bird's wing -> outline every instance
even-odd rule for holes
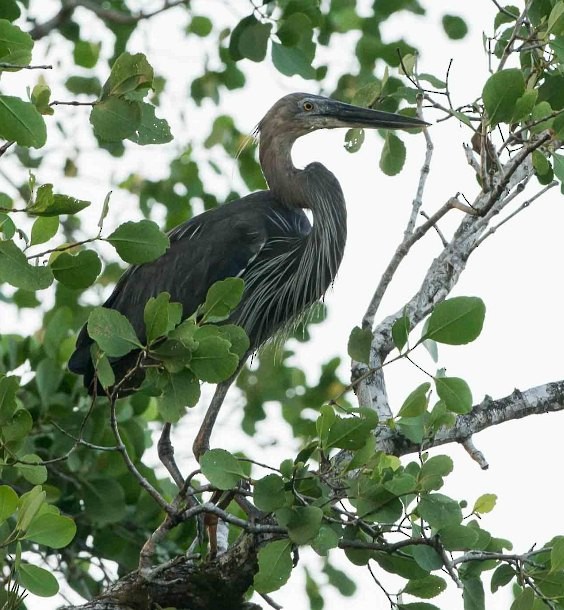
[[[118,310],[127,317],[142,340],[145,336],[143,314],[145,304],[149,299],[165,291],[171,294],[171,301],[182,303],[184,317],[190,316],[205,299],[208,289],[214,282],[230,277],[240,276],[265,245],[267,238],[263,227],[229,216],[216,218],[214,222],[197,218],[176,228],[170,235],[170,247],[164,255],[150,263],[132,267],[120,278],[113,293],[103,306]]]

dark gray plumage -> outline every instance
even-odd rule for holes
[[[269,189],[252,194],[204,213],[175,228],[170,234],[170,249],[155,262],[128,268],[103,306],[118,310],[130,320],[140,338],[144,339],[143,310],[147,300],[163,291],[169,292],[172,301],[181,302],[185,318],[202,303],[209,287],[217,280],[237,276],[244,280],[245,288],[241,303],[229,321],[241,325],[250,337],[252,352],[284,326],[292,322],[323,296],[335,277],[343,255],[346,237],[346,212],[343,194],[336,177],[320,163],[315,162],[299,170],[292,163],[291,148],[297,138],[317,129],[343,127],[392,128],[424,127],[426,123],[415,118],[357,107],[319,96],[296,92],[280,99],[268,112],[258,126],[260,137],[260,161]],[[85,385],[92,391],[94,387],[94,372],[89,353],[91,342],[84,327],[78,337],[76,349],[69,362],[69,369],[84,376]],[[137,357],[131,354],[112,363],[117,380],[121,379]],[[309,221],[303,209],[312,210],[313,226]]]

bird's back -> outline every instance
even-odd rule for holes
[[[145,341],[144,308],[149,299],[165,291],[171,295],[171,301],[182,303],[183,318],[190,316],[205,299],[207,291],[212,284],[228,277],[241,277],[246,283],[241,304],[228,321],[243,325],[250,338],[252,349],[256,349],[295,313],[289,310],[287,314],[271,305],[260,318],[253,313],[258,304],[264,305],[269,296],[265,290],[265,273],[278,278],[278,283],[297,271],[293,258],[300,255],[296,250],[310,232],[311,226],[304,212],[298,208],[289,208],[279,203],[270,191],[261,191],[201,214],[170,231],[170,246],[166,253],[153,262],[129,267],[117,283],[112,293],[103,306],[118,311],[128,318],[141,341]],[[85,385],[90,388],[95,374],[90,355],[91,340],[84,326],[79,334],[75,351],[69,361],[69,370],[85,376]],[[132,354],[111,362],[118,380],[134,362]]]

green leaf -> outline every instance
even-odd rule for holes
[[[70,76],[65,83],[65,87],[72,93],[76,95],[81,94],[99,96],[101,89],[101,84],[98,78],[96,77]]]
[[[472,512],[479,514],[483,514],[491,512],[494,508],[496,504],[497,498],[497,494],[483,494],[475,501]]]
[[[7,422],[11,420],[17,407],[15,397],[16,393],[19,388],[19,378],[15,376],[4,376],[0,374],[0,425],[4,426]]]
[[[511,123],[517,122],[528,116],[532,111],[535,105],[538,95],[538,89],[526,89],[522,96],[517,99],[513,115],[511,119]]]
[[[354,153],[359,151],[364,141],[365,137],[365,133],[364,129],[360,128],[353,128],[355,129],[350,129],[346,132],[345,137],[344,147],[347,152]]]
[[[73,55],[74,63],[78,66],[89,68],[93,68],[96,64],[99,57],[101,47],[101,43],[95,43],[84,40],[77,40],[74,45]]]
[[[316,430],[321,442],[324,447],[326,444],[329,432],[331,427],[336,420],[336,415],[332,405],[321,405],[319,417],[316,421]]]
[[[0,213],[0,231],[2,234],[2,239],[7,240],[12,239],[15,234],[16,228],[14,223],[10,217],[5,213]]]
[[[217,322],[222,321],[228,318],[230,313],[237,307],[241,300],[244,288],[244,281],[240,278],[231,277],[214,283],[208,290],[205,302],[201,308],[200,313],[204,322]]]
[[[195,34],[197,36],[204,38],[208,36],[211,32],[213,28],[213,23],[208,17],[196,15],[192,15],[190,23],[187,29],[187,32]]]
[[[468,413],[472,410],[473,400],[471,391],[468,385],[463,379],[456,377],[436,377],[434,380],[438,396],[443,400],[448,410],[455,413],[462,414]]]
[[[465,22],[461,17],[447,14],[443,16],[442,21],[443,28],[448,37],[453,40],[459,40],[463,38],[467,35],[468,31],[468,27]]]
[[[254,587],[257,592],[264,594],[275,591],[282,587],[289,579],[292,569],[292,542],[288,540],[278,540],[273,542],[268,543],[259,550],[258,557],[258,571],[254,577]]]
[[[407,343],[410,330],[410,321],[408,316],[404,315],[395,321],[392,327],[391,334],[392,332],[392,339],[396,347],[400,352]]]
[[[397,427],[402,434],[412,442],[417,444],[421,443],[425,434],[426,418],[427,413],[423,413],[422,415],[415,417],[410,417],[400,418],[397,422]]]
[[[205,452],[200,460],[200,467],[203,474],[214,487],[225,490],[230,489],[237,485],[240,479],[245,478],[245,474],[237,458],[227,451],[223,449],[213,449]]]
[[[46,492],[42,490],[41,486],[37,485],[30,490],[31,491],[25,493],[20,497],[16,529],[22,531],[26,531],[30,524],[38,513],[41,508],[45,504]]]
[[[430,599],[442,593],[446,588],[446,583],[444,579],[438,576],[432,575],[428,575],[423,578],[409,581],[402,592],[424,599]]]
[[[530,127],[532,133],[540,133],[548,129],[551,129],[555,118],[551,118],[552,111],[552,107],[547,101],[542,101],[534,106],[531,115],[532,120],[536,123]]]
[[[512,5],[506,5],[503,11],[498,12],[494,20],[494,29],[497,29],[501,25],[515,21],[519,16],[520,12],[518,8]]]
[[[89,206],[90,202],[74,198],[70,196],[59,194],[53,194],[53,184],[43,184],[37,189],[37,193],[35,199],[31,205],[27,207],[27,212],[34,215],[43,217],[56,216],[64,214],[74,214]]]
[[[41,567],[22,562],[19,567],[17,574],[17,581],[26,590],[35,595],[42,597],[50,597],[56,595],[59,590],[59,585],[54,575],[49,571]]]
[[[427,575],[412,558],[406,555],[395,555],[380,551],[374,553],[374,558],[383,569],[390,573],[395,574],[407,579],[416,579],[423,578]]]
[[[384,146],[382,150],[380,161],[380,168],[386,175],[391,176],[398,174],[402,169],[404,165],[406,157],[406,149],[402,140],[397,136],[390,132],[386,132]]]
[[[89,315],[87,326],[88,334],[108,356],[117,357],[121,357],[128,353],[133,349],[142,347],[129,320],[119,312],[112,309],[101,307],[97,307]]]
[[[453,461],[449,456],[443,455],[438,455],[430,458],[423,463],[418,475],[418,483],[421,490],[428,491],[439,489],[443,484],[443,478],[452,472],[453,468]]]
[[[67,287],[75,289],[83,289],[88,287],[94,283],[101,271],[101,262],[96,252],[92,250],[84,250],[74,256],[66,252],[59,254],[51,264],[51,268],[56,279]]]
[[[27,462],[25,463],[16,463],[16,468],[21,476],[22,476],[29,482],[34,485],[39,485],[43,483],[47,480],[47,469],[44,465],[40,464],[41,458],[35,454],[27,454],[20,458],[22,462]]]
[[[423,414],[426,410],[428,405],[428,398],[427,394],[431,385],[429,382],[425,382],[412,391],[405,400],[397,415],[399,417],[416,417]]]
[[[557,177],[561,184],[561,192],[564,193],[564,155],[556,154],[557,153],[552,153],[553,162],[554,166],[554,173],[556,177]]]
[[[10,141],[15,141],[18,145],[26,147],[40,148],[44,146],[47,137],[46,126],[43,118],[34,105],[19,98],[12,96],[0,95],[0,138]]]
[[[108,358],[99,348],[95,342],[91,347],[92,360],[95,366],[96,375],[100,383],[104,389],[107,389],[114,385],[115,381],[115,375]]]
[[[45,513],[35,518],[31,523],[25,534],[24,539],[30,540],[39,544],[48,546],[57,549],[67,546],[73,539],[76,533],[76,526],[74,522],[71,518],[57,514]]]
[[[438,342],[453,345],[465,344],[477,339],[482,329],[485,316],[485,306],[482,300],[476,297],[454,297],[436,305],[429,319],[426,331],[422,339],[431,339]]]
[[[553,7],[549,16],[548,21],[547,28],[549,32],[555,35],[560,35],[564,34],[564,2],[556,2]]]
[[[515,599],[511,605],[510,610],[532,610],[536,607],[541,607],[545,605],[543,602],[540,606],[535,606],[535,600],[539,601],[534,592],[531,588],[527,587],[517,594],[516,595]]]
[[[35,85],[32,91],[31,96],[31,100],[39,112],[43,115],[54,115],[54,109],[49,105],[50,101],[51,91],[49,87],[42,83],[38,83],[40,84]]]
[[[509,123],[516,111],[517,102],[525,92],[525,83],[522,71],[516,68],[511,68],[494,73],[486,82],[483,89],[482,94],[485,109],[489,118],[489,122],[492,127],[501,122]]]
[[[37,386],[37,390],[43,405],[48,405],[51,397],[56,391],[58,388],[62,379],[63,375],[59,364],[48,358],[42,360],[37,364],[35,380]]]
[[[341,534],[329,525],[322,523],[316,536],[310,541],[310,545],[316,553],[322,556],[327,556],[329,551],[332,549],[337,548],[339,541],[341,538]]]
[[[350,450],[358,450],[364,446],[373,429],[375,428],[378,422],[377,414],[370,409],[362,409],[361,416],[344,418],[337,417],[330,427],[329,432],[327,436],[326,447],[331,448],[335,447]]]
[[[449,497],[439,493],[434,493],[422,496],[417,509],[420,516],[434,528],[440,528],[449,525],[455,525],[460,524],[462,517],[461,509],[458,503]]]
[[[126,505],[124,489],[111,475],[99,478],[83,481],[81,498],[84,502],[84,509],[86,518],[99,526],[103,526],[114,523],[118,523],[125,517],[126,511]]]
[[[5,19],[9,21],[14,21],[20,17],[21,13],[20,9],[15,0],[4,0],[0,6],[0,19]]]
[[[220,336],[230,342],[231,346],[230,351],[235,354],[240,358],[242,358],[248,350],[250,345],[250,341],[244,329],[236,325],[230,324],[223,324],[217,327],[219,332]]]
[[[262,23],[256,20],[256,23],[251,23],[247,25],[240,34],[238,40],[238,49],[243,58],[247,58],[255,62],[259,62],[263,61],[266,55],[269,38],[272,27],[272,23]]]
[[[484,591],[482,583],[479,577],[474,577],[463,581],[463,590],[464,610],[486,610]]]
[[[357,589],[357,585],[352,579],[347,576],[347,574],[331,565],[330,563],[326,563],[322,570],[327,576],[330,584],[338,590],[341,595],[349,597],[353,595]]]
[[[272,473],[256,481],[254,485],[254,491],[253,496],[254,504],[261,510],[268,512],[272,512],[284,505],[286,501],[284,481],[279,475]]]
[[[142,53],[132,54],[125,52],[120,55],[113,64],[110,75],[103,88],[102,99],[112,96],[129,96],[137,92],[143,97],[152,85],[153,79],[153,70],[146,58]]]
[[[411,553],[418,565],[427,572],[439,569],[443,567],[443,560],[434,548],[424,545],[419,545],[411,547]]]
[[[144,309],[144,319],[146,335],[148,344],[165,335],[179,324],[182,316],[182,307],[180,303],[170,303],[170,294],[167,292],[162,292],[156,297],[151,297],[147,302]]]
[[[552,542],[552,548],[550,553],[551,565],[551,572],[553,572],[564,569],[564,537],[560,536],[554,538]]]
[[[22,66],[30,63],[32,55],[31,53],[34,43],[30,35],[11,23],[2,17],[0,20],[0,62],[13,64]]]
[[[197,349],[192,353],[192,357],[190,363],[190,367],[197,377],[203,381],[211,383],[218,383],[227,379],[236,372],[239,362],[238,356],[230,351],[231,346],[230,342],[222,338],[213,336],[209,336],[204,339],[200,340]]]
[[[53,275],[48,267],[40,266],[36,266],[29,264],[25,255],[16,245],[12,240],[0,241],[0,282],[4,281],[10,284],[14,287],[32,291],[45,289],[50,286],[53,281]]]
[[[118,142],[124,139],[132,137],[140,127],[142,118],[142,114],[141,105],[137,102],[131,102],[125,99],[117,97],[108,97],[94,106],[90,114],[90,122],[94,128],[94,133],[100,140],[108,142]]]
[[[354,360],[368,365],[370,361],[370,350],[373,337],[371,330],[368,328],[362,329],[358,326],[353,329],[349,337],[347,349],[348,351],[348,355]]]
[[[9,517],[14,514],[18,506],[18,496],[10,486],[6,485],[0,485],[0,524],[4,522]]]
[[[57,232],[59,225],[59,219],[56,217],[43,218],[39,217],[34,222],[31,231],[31,245],[38,245],[49,241]]]
[[[301,49],[297,47],[287,47],[272,41],[272,60],[274,65],[279,72],[287,76],[299,75],[306,79],[314,79],[316,73],[307,54]]]
[[[440,539],[445,548],[450,551],[464,551],[473,549],[479,540],[479,532],[474,528],[462,525],[448,525],[439,529]]]
[[[297,507],[283,507],[276,511],[276,517],[279,523],[288,529],[288,534],[291,540],[296,544],[303,545],[310,541],[317,536],[320,528],[323,516],[323,512],[320,508],[313,506],[299,506]]]
[[[155,107],[149,103],[140,102],[141,112],[141,120],[139,126],[133,134],[127,138],[140,145],[162,144],[169,142],[173,139],[168,122],[155,116]]]
[[[141,264],[153,261],[163,255],[168,248],[170,243],[168,236],[161,232],[158,227],[153,221],[147,220],[142,220],[138,222],[129,221],[122,224],[106,239],[114,246],[122,260],[131,264]]]
[[[200,385],[197,379],[191,371],[184,369],[168,375],[168,383],[165,387],[162,396],[159,397],[158,404],[159,411],[164,420],[171,423],[176,423],[184,414],[187,407],[191,407],[196,405],[200,396]]]
[[[516,572],[510,565],[506,564],[502,564],[493,572],[491,579],[491,592],[496,593],[499,588],[506,585],[516,576]]]

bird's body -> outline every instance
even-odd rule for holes
[[[170,246],[166,253],[154,262],[130,267],[122,276],[104,306],[118,311],[128,318],[142,343],[146,339],[143,312],[147,300],[165,291],[171,295],[171,301],[182,303],[184,319],[192,314],[205,299],[207,290],[214,282],[230,277],[242,277],[246,290],[240,303],[228,321],[242,326],[249,337],[251,348],[256,349],[280,329],[297,319],[326,292],[337,271],[344,251],[346,214],[343,196],[339,197],[338,232],[336,224],[328,223],[329,236],[319,235],[320,226],[325,227],[326,223],[314,222],[313,228],[302,208],[290,208],[279,202],[270,191],[260,191],[201,214],[175,228],[169,234]],[[84,374],[86,387],[92,387],[94,372],[90,355],[91,341],[84,326],[79,336],[76,349],[69,364],[72,370]],[[129,354],[112,365],[117,371],[124,374],[135,361],[135,354]],[[318,164],[312,164],[308,171],[310,180],[316,171],[329,171]],[[293,276],[300,280],[294,290],[288,291],[289,281]],[[310,265],[316,265],[315,282],[311,281]],[[170,269],[176,270],[174,276],[166,271]]]
[[[175,228],[170,234],[170,247],[165,254],[153,262],[128,268],[103,306],[119,311],[129,319],[142,342],[145,338],[143,312],[147,300],[166,290],[173,301],[182,303],[183,317],[190,316],[205,299],[207,291],[214,282],[229,277],[241,277],[244,281],[243,298],[228,321],[241,325],[250,337],[250,354],[281,329],[297,319],[323,296],[335,277],[343,255],[346,238],[346,209],[342,190],[335,176],[320,163],[315,162],[300,170],[292,164],[291,149],[296,139],[316,129],[342,127],[406,128],[425,126],[424,122],[414,118],[357,107],[314,95],[296,93],[285,96],[274,105],[259,124],[260,142],[259,157],[269,190],[257,192],[204,213]],[[97,387],[90,352],[91,341],[85,326],[78,337],[76,349],[69,362],[69,369],[84,376],[85,384],[91,392]],[[122,379],[135,362],[135,355],[130,354],[111,362],[117,382]],[[206,416],[212,424],[231,379],[217,387],[214,414]],[[303,209],[311,210],[313,224],[309,221]],[[132,379],[134,390],[142,376]]]

